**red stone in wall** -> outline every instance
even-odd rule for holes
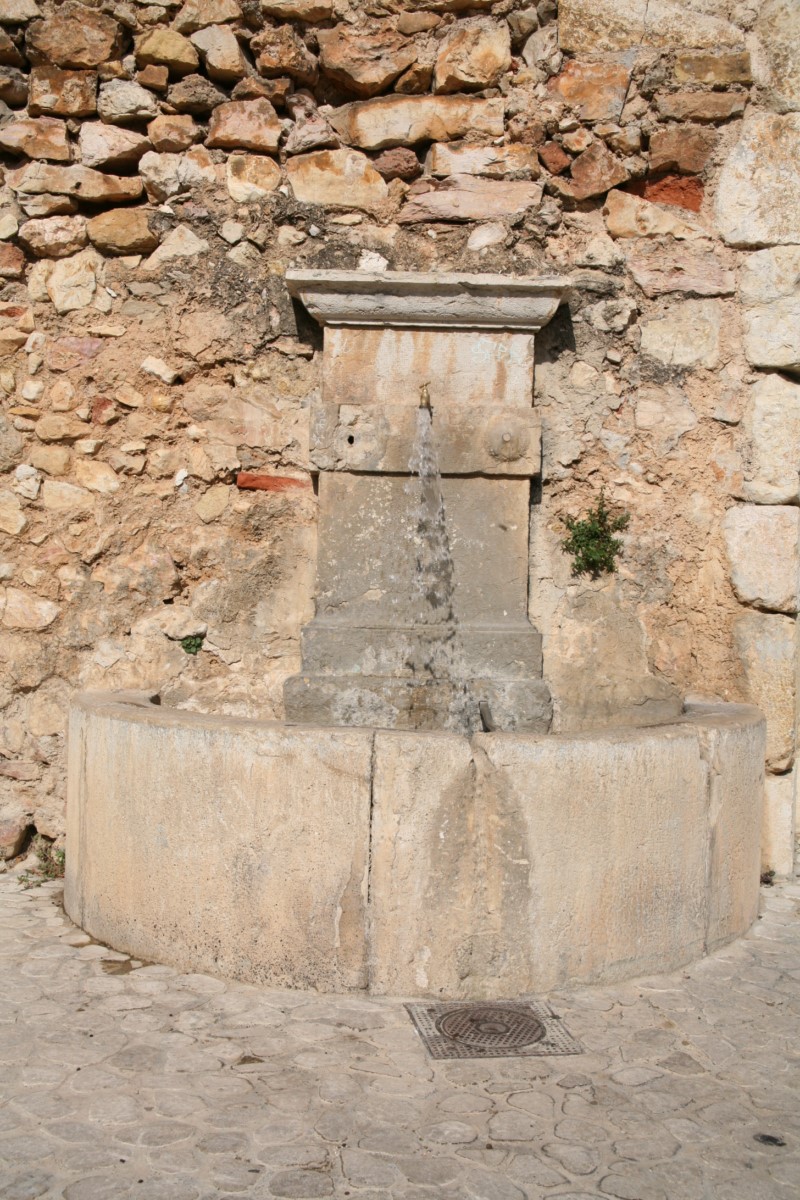
[[[650,178],[631,183],[624,189],[651,202],[680,207],[697,213],[702,205],[704,190],[702,181],[694,176],[667,175],[657,179]]]

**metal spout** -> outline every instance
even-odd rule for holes
[[[419,409],[426,408],[431,411],[431,403],[429,391],[429,382],[423,383],[420,388]]]

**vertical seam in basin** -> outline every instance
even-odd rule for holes
[[[373,856],[373,826],[375,795],[375,779],[377,752],[377,730],[373,729],[372,734],[370,760],[369,791],[367,841],[366,884],[365,936],[366,948],[366,989],[368,993],[372,993],[373,971],[373,949],[372,878]]]
[[[704,850],[705,884],[704,888],[705,908],[703,916],[703,955],[708,955],[709,929],[713,904],[712,887],[713,857],[713,845],[715,834],[712,806],[714,801],[714,783],[719,770],[715,765],[716,749],[712,732],[698,727],[695,731],[699,759],[705,766],[705,815],[706,833]]]

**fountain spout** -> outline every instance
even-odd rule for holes
[[[420,393],[419,408],[431,410],[432,409],[429,391],[429,381],[422,384],[420,388]]]

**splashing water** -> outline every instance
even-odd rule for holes
[[[414,591],[419,603],[417,624],[435,630],[435,636],[425,640],[423,650],[412,656],[411,667],[414,674],[429,680],[452,684],[452,694],[443,723],[444,728],[463,733],[469,732],[474,722],[464,663],[459,643],[458,624],[455,608],[455,585],[454,568],[447,528],[439,465],[430,406],[422,406],[417,409],[416,434],[409,465],[412,478],[409,488],[416,501],[413,513]]]

